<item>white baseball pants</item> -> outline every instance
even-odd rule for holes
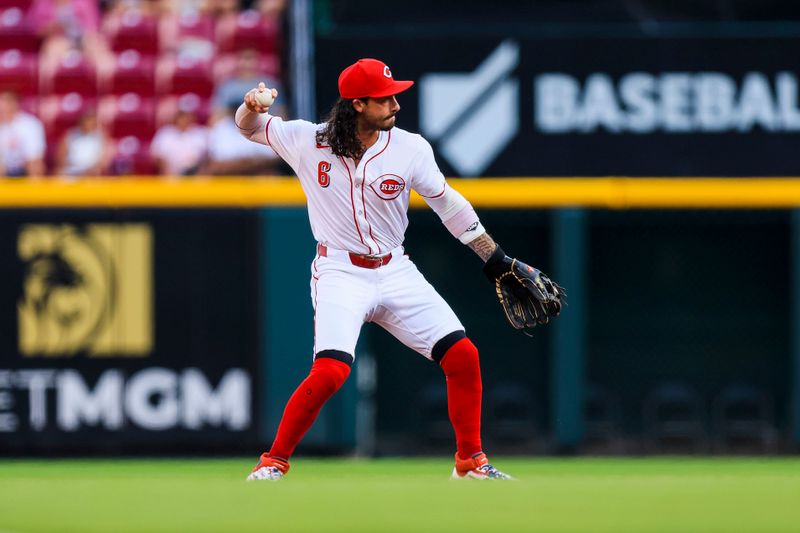
[[[312,264],[311,294],[314,310],[314,354],[327,350],[339,350],[355,357],[355,348],[363,322],[373,322],[380,325],[407,346],[431,360],[432,347],[446,335],[464,328],[450,307],[418,270],[412,261],[404,254],[402,246],[391,251],[392,257],[388,264],[372,269],[352,265],[346,251],[328,249],[326,257],[317,256]]]

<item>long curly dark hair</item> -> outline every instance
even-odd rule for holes
[[[334,155],[356,159],[360,158],[366,150],[357,135],[356,123],[357,113],[353,107],[351,99],[338,98],[325,120],[325,126],[316,133],[316,141],[318,145],[329,145]]]

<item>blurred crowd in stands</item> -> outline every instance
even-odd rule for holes
[[[162,174],[166,176],[280,174],[286,169],[271,149],[240,137],[232,117],[245,92],[261,81],[281,91],[283,41],[286,0],[111,0],[104,2],[85,0],[0,0],[0,176],[19,177],[62,176],[69,179],[97,176]],[[284,108],[276,102],[272,114],[284,115]]]

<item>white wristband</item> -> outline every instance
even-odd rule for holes
[[[459,241],[464,244],[468,244],[482,235],[486,233],[486,229],[482,225],[480,222],[475,222],[465,231],[458,237]]]

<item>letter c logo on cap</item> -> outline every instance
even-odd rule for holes
[[[392,78],[392,74],[390,69],[389,66],[384,66],[383,75],[387,78]]]

